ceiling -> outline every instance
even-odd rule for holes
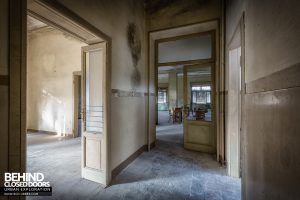
[[[31,31],[44,27],[48,26],[48,25],[28,15],[27,16],[27,31]]]

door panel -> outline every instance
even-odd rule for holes
[[[185,107],[184,130],[184,147],[187,149],[203,152],[210,153],[216,153],[216,146],[215,119],[214,92],[213,64],[207,65],[201,65],[185,66],[184,71],[184,103]]]
[[[105,124],[105,96],[106,98],[105,89],[105,69],[106,47],[105,43],[98,43],[100,44],[90,45],[82,48],[82,55],[83,89],[82,101],[83,109],[83,121],[82,148],[82,177],[86,179],[100,183],[107,186],[107,165],[106,161],[107,155],[107,136]]]
[[[228,91],[227,114],[227,127],[226,125],[227,131],[227,154],[228,172],[230,176],[239,177],[240,153],[240,135],[241,121],[240,123],[241,115],[241,104],[240,106],[241,100],[241,67],[240,63],[241,51],[241,46],[238,47],[229,51],[229,58],[228,81]]]
[[[214,128],[211,122],[199,121],[195,120],[195,121],[186,120],[185,123],[185,140],[184,147],[188,149],[204,152],[210,153],[214,153],[215,152],[215,148],[214,139],[215,141],[214,132]]]

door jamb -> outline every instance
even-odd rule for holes
[[[149,128],[150,127],[149,123],[150,119],[149,112],[150,114],[150,80],[151,74],[150,74],[152,67],[154,68],[154,96],[156,97],[155,108],[154,116],[155,118],[154,122],[157,122],[157,93],[158,79],[157,81],[158,67],[163,66],[169,64],[201,64],[205,63],[214,62],[216,67],[221,66],[220,60],[219,59],[221,51],[219,44],[219,42],[221,39],[219,36],[219,31],[220,31],[219,27],[220,23],[219,20],[210,20],[206,22],[201,22],[196,24],[201,26],[207,23],[217,23],[217,26],[213,26],[209,28],[204,30],[200,30],[193,33],[187,33],[185,32],[176,36],[172,37],[166,37],[163,39],[155,39],[151,41],[151,34],[157,33],[157,31],[153,31],[148,33],[148,65],[148,89],[147,112],[147,139],[148,151],[155,145],[156,139],[156,132],[154,135],[154,141],[152,144],[150,140],[151,134]],[[189,61],[178,62],[170,63],[166,63],[158,64],[158,43],[163,42],[167,40],[174,40],[193,36],[201,34],[213,34],[212,41],[212,58],[210,59],[195,60]],[[219,88],[220,73],[217,71],[215,71],[216,87],[216,114],[215,118],[216,118],[215,122],[216,142],[217,161],[219,162],[220,145],[218,141],[220,140],[221,135],[221,131],[220,127],[222,123],[219,124],[218,121],[221,115],[219,111],[220,107],[219,104],[220,98],[219,94],[220,86]],[[165,30],[173,30],[179,28],[189,27],[191,25],[184,25],[186,26],[173,27]],[[151,57],[151,53],[154,53],[154,61],[152,66],[150,61]],[[151,52],[151,47],[152,41],[154,46],[154,50],[155,51]]]
[[[245,13],[243,12],[241,17],[239,21],[236,26],[235,30],[227,45],[226,45],[227,50],[226,55],[227,59],[226,64],[229,68],[229,53],[230,47],[234,38],[235,37],[238,30],[240,30],[241,58],[240,57],[241,73],[241,85],[240,104],[239,109],[240,107],[239,115],[240,113],[239,124],[239,176],[242,177],[243,175],[243,166],[245,166],[245,164],[246,160],[242,158],[244,158],[245,149],[244,151],[245,145],[244,141],[245,135],[245,125],[244,121],[245,115],[245,110],[244,108],[246,91],[245,74]],[[225,145],[226,149],[225,151],[227,154],[228,150],[227,142],[225,142]],[[243,181],[242,185],[246,183]],[[228,156],[229,155],[224,156],[227,158]],[[226,133],[225,136],[227,135],[227,131]],[[224,130],[226,131],[228,130],[226,129]],[[226,102],[223,103],[227,104]]]

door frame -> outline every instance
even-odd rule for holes
[[[181,65],[188,66],[200,64],[205,63],[210,63],[215,62],[216,50],[216,30],[208,30],[206,31],[198,32],[190,34],[185,34],[172,37],[168,37],[155,40],[155,87],[155,91],[156,97],[158,97],[158,71],[159,67],[170,66]],[[159,63],[158,58],[159,54],[158,49],[159,44],[161,43],[173,41],[177,41],[179,40],[202,36],[207,36],[205,35],[210,35],[211,37],[211,42],[212,46],[211,51],[211,58],[205,59],[201,59],[189,60],[179,61],[169,62]],[[178,86],[177,77],[178,79],[177,72],[176,75],[176,106],[178,106],[178,94],[177,90]],[[158,124],[158,105],[157,98],[156,99],[156,111],[155,109],[156,124]],[[184,68],[183,67],[182,72],[184,72]]]
[[[239,37],[239,42],[241,49],[240,65],[241,69],[241,76],[240,74],[241,81],[241,85],[239,99],[239,112],[238,110],[239,116],[239,134],[238,132],[239,137],[238,144],[239,148],[238,157],[239,157],[238,168],[239,168],[238,177],[242,177],[243,171],[243,166],[245,166],[246,160],[242,159],[244,158],[245,149],[244,151],[245,145],[244,141],[245,135],[245,126],[244,122],[245,112],[244,108],[245,100],[246,89],[245,76],[245,13],[242,13],[242,15],[236,26],[235,30],[232,36],[226,46],[226,70],[230,71],[229,70],[230,65],[229,64],[229,56],[230,50],[234,49],[236,45],[234,43],[237,36]],[[230,141],[227,141],[228,137],[227,138],[228,133],[227,131],[228,121],[226,116],[225,127],[225,146],[227,170],[230,168],[230,162],[227,162],[227,158],[230,157],[230,153],[229,149]],[[225,76],[226,85],[228,85],[229,78],[229,74],[227,72]],[[226,106],[228,104],[228,91],[227,96],[225,101]],[[233,176],[229,170],[227,172],[229,176]],[[228,106],[224,107],[228,109]],[[228,113],[228,111],[225,112]]]
[[[147,37],[148,44],[147,52],[148,56],[147,57],[148,69],[147,74],[148,90],[147,88],[148,97],[146,101],[146,116],[147,140],[148,150],[155,146],[156,136],[156,130],[155,126],[156,118],[156,111],[152,109],[155,107],[153,102],[157,99],[157,83],[156,79],[157,69],[156,61],[157,57],[156,44],[155,46],[156,40],[172,37],[195,34],[202,32],[215,31],[215,38],[214,36],[215,44],[215,53],[216,81],[216,117],[217,151],[216,160],[223,163],[224,155],[224,132],[223,128],[224,124],[221,107],[222,99],[220,94],[220,90],[222,85],[221,79],[220,79],[223,74],[223,64],[221,61],[222,46],[221,48],[220,45],[223,40],[220,33],[221,29],[220,25],[221,23],[219,19],[214,19],[186,25],[182,25],[160,30],[156,30],[148,32]],[[183,64],[189,64],[187,63],[180,63]],[[196,61],[197,64],[200,61]]]
[[[105,42],[106,46],[106,55],[105,72],[104,76],[108,79],[105,83],[105,98],[107,109],[107,115],[105,116],[107,137],[106,144],[106,160],[107,168],[106,179],[108,183],[111,181],[111,153],[110,149],[111,127],[110,108],[111,86],[111,70],[112,60],[111,62],[112,41],[111,37],[107,35],[103,32],[79,16],[75,13],[56,1],[41,0],[37,1],[33,1],[34,5],[34,11],[29,7],[22,7],[27,14],[33,17],[62,31],[72,35],[76,37],[89,45],[96,43]],[[79,36],[74,27],[78,27],[81,31],[83,30],[90,35],[96,36],[91,41],[90,38],[78,37]],[[65,22],[66,26],[62,26],[58,24],[56,19],[51,18],[51,15],[54,15],[60,19],[62,19],[57,21],[61,21]],[[21,154],[22,159],[26,159],[27,146],[25,145],[24,149],[24,153]],[[74,26],[72,27],[68,27],[67,24],[70,23]],[[24,80],[26,80],[26,73],[21,75],[24,76]],[[26,69],[26,63],[24,63],[24,69]],[[24,28],[22,34],[26,33]],[[26,37],[24,37],[23,41],[26,41]],[[24,95],[25,101],[27,94]],[[44,11],[45,15],[43,13],[38,11]],[[26,140],[26,134],[23,136]],[[26,127],[25,127],[24,134],[26,131]],[[25,120],[26,118],[26,111],[25,114]]]
[[[73,137],[79,137],[78,134],[78,114],[81,113],[81,108],[79,111],[78,106],[78,91],[79,83],[78,79],[81,79],[82,81],[82,72],[80,71],[74,71],[73,74],[73,131]],[[80,93],[82,93],[82,82],[80,82],[81,86],[81,90]]]

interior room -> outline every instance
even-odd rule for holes
[[[219,50],[215,42],[217,28],[210,31],[203,30],[195,33],[172,37],[165,37],[160,34],[162,38],[156,39],[155,48],[156,61],[155,66],[157,68],[155,73],[156,77],[157,96],[156,113],[157,118],[155,147],[160,150],[161,158],[170,164],[169,170],[179,165],[167,157],[168,154],[177,159],[185,170],[184,179],[189,180],[188,174],[192,171],[194,175],[200,176],[205,180],[209,180],[213,177],[220,182],[225,181],[222,175],[229,171],[226,166],[220,167],[213,167],[217,163],[217,149],[220,148],[217,144],[217,125],[216,120],[219,116],[216,110],[216,102],[217,98],[216,91],[216,80],[218,76],[216,72],[216,55]],[[226,179],[226,185],[230,193],[224,195],[234,199],[239,198],[240,192],[240,176],[237,174],[236,178]],[[197,163],[202,167],[204,163],[200,160],[204,158],[207,165],[199,170],[197,167],[193,170],[187,165]],[[238,160],[239,152],[234,152],[237,154],[230,154],[233,159]],[[214,195],[209,198],[219,198],[217,191],[213,190]],[[183,158],[190,157],[192,154],[194,159],[182,161]],[[194,181],[201,187],[205,188],[202,182]],[[231,167],[231,171],[238,170],[237,168],[233,169]],[[206,197],[199,195],[199,199]],[[172,31],[170,31],[168,35],[172,35]],[[204,152],[207,156],[202,156]],[[178,176],[173,176],[174,180]]]
[[[86,199],[159,200],[163,199],[204,200],[299,200],[300,158],[299,154],[300,104],[300,64],[300,2],[296,0],[285,1],[275,0],[258,1],[252,0],[108,0],[1,0],[0,5],[0,99],[0,199],[55,199],[59,200]],[[14,173],[19,177],[24,173],[41,173],[50,186],[34,187],[39,192],[31,192],[32,188],[8,187],[12,182],[6,178]]]
[[[81,175],[80,171],[81,159],[81,105],[81,48],[87,44],[70,34],[48,25],[29,15],[27,15],[27,104],[26,108],[27,114],[27,138],[27,171],[33,173],[37,171],[43,172],[45,177],[49,178],[57,176],[57,170],[52,169],[66,169],[59,172],[66,175],[66,180],[73,178],[80,179]],[[68,168],[72,168],[71,174]],[[51,181],[55,181],[54,177]]]
[[[158,83],[157,106],[157,117],[156,136],[158,140],[162,140],[172,142],[183,146],[183,117],[182,113],[183,101],[183,70],[182,66],[162,66],[158,68],[158,80],[157,78]]]

